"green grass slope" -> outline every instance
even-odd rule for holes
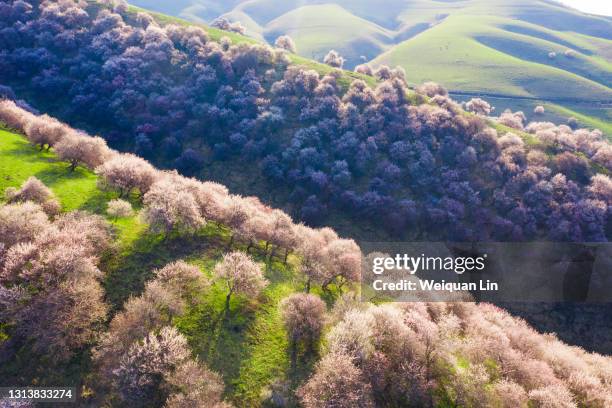
[[[593,55],[593,48],[582,49],[591,56],[575,50],[576,57],[568,57],[564,55],[568,45],[578,48],[582,42],[556,42],[501,29],[512,20],[488,16],[458,15],[448,17],[442,22],[413,38],[398,45],[375,59],[374,63],[382,63],[402,66],[410,73],[409,80],[416,83],[432,80],[439,82],[453,90],[536,97],[547,99],[569,99],[589,101],[612,101],[612,90],[609,86],[612,82],[612,66],[608,60]],[[557,54],[555,58],[548,58],[551,51]],[[526,24],[517,24],[521,27],[530,27]]]
[[[0,197],[4,197],[4,191],[9,187],[19,187],[29,176],[35,176],[53,190],[59,199],[64,210],[68,211],[82,209],[94,212],[103,212],[108,195],[99,191],[96,185],[97,177],[92,173],[81,168],[77,168],[74,172],[69,172],[67,163],[56,160],[54,154],[44,151],[39,151],[31,146],[25,138],[0,128]]]
[[[288,34],[295,40],[299,54],[320,61],[330,49],[335,49],[347,59],[347,66],[353,66],[371,59],[380,54],[392,41],[393,33],[365,19],[355,16],[342,7],[334,4],[306,6],[295,9],[269,22],[265,27],[265,36],[271,44],[279,35]]]
[[[316,355],[303,356],[296,370],[290,367],[287,336],[278,311],[278,302],[289,294],[303,289],[303,283],[296,277],[297,259],[290,255],[288,265],[276,258],[268,262],[254,250],[254,258],[265,266],[265,274],[270,283],[258,300],[233,297],[229,312],[225,311],[225,294],[222,282],[215,282],[187,311],[174,322],[178,329],[186,335],[195,354],[223,376],[226,386],[226,396],[238,407],[261,407],[269,392],[269,386],[276,380],[286,381],[294,387],[309,375]],[[214,266],[228,249],[229,231],[223,227],[207,226],[194,237],[182,238],[177,236],[166,239],[149,233],[146,226],[135,216],[118,220],[107,217],[115,232],[117,247],[103,262],[102,269],[105,273],[103,285],[107,294],[106,299],[115,314],[129,297],[140,295],[146,281],[152,278],[152,271],[174,260],[183,259],[200,267],[203,273],[210,277]],[[52,152],[40,151],[29,144],[24,137],[0,128],[0,204],[3,200],[5,188],[20,186],[29,176],[36,176],[48,186],[60,200],[64,211],[82,210],[105,215],[106,203],[116,197],[117,193],[100,191],[97,186],[97,176],[90,171],[80,168],[71,173],[67,164],[58,160]],[[42,379],[43,382],[57,381],[78,383],[87,372],[89,355],[85,354],[74,360],[66,370],[58,370],[69,376],[55,379]],[[37,373],[17,363],[0,367],[0,376],[16,374],[36,379]],[[139,207],[138,200],[132,196],[131,201],[135,208]],[[246,250],[240,246],[233,249]]]

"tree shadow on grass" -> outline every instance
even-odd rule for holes
[[[319,359],[320,355],[317,348],[305,349],[304,347],[300,347],[297,353],[297,357],[295,362],[288,371],[286,381],[287,381],[288,389],[287,401],[289,406],[299,406],[298,401],[295,394],[300,386],[303,385],[312,374],[314,370],[316,363]],[[290,361],[292,358],[292,350],[290,346],[287,350],[287,357]]]
[[[212,369],[222,375],[226,385],[225,394],[238,406],[253,406],[261,401],[261,392],[277,378],[284,379],[290,359],[286,357],[284,342],[278,340],[278,331],[282,324],[277,317],[278,301],[294,288],[291,284],[292,276],[288,271],[279,271],[274,268],[265,273],[271,284],[258,299],[250,299],[240,296],[232,297],[230,309],[225,309],[226,286],[220,281],[215,282],[198,303],[176,322],[181,332],[186,335],[194,353]],[[283,330],[281,336],[285,335]]]
[[[210,235],[206,229],[204,231],[189,237],[184,237],[173,235],[169,237],[144,232],[126,248],[119,249],[116,253],[104,260],[103,270],[108,271],[103,283],[108,301],[114,311],[121,308],[124,303],[131,295],[138,296],[143,290],[146,282],[152,279],[154,270],[162,267],[171,262],[191,257],[195,253],[200,253],[213,251],[221,245],[215,237]]]
[[[73,180],[86,179],[94,176],[89,170],[78,166],[74,171],[70,170],[68,165],[62,166],[62,162],[57,162],[58,165],[48,167],[43,170],[36,173],[35,176],[45,183],[55,183],[64,182],[68,180]]]
[[[176,322],[180,329],[187,337],[194,353],[212,369],[220,373],[226,383],[226,394],[231,395],[238,384],[242,362],[248,358],[248,349],[245,344],[249,327],[255,322],[255,315],[254,308],[244,299],[232,299],[230,309],[225,309],[225,292],[222,283],[218,282],[211,287],[204,299],[195,306]]]
[[[21,157],[19,159],[24,159],[31,162],[37,161],[41,161],[45,160],[50,162],[54,162],[59,161],[53,157],[51,153],[49,153],[45,150],[41,150],[30,144],[24,140],[24,141],[14,145],[15,147],[6,150],[9,156]]]

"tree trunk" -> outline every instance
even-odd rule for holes
[[[230,236],[230,240],[228,245],[228,249],[231,249],[234,241],[235,234],[233,232]]]
[[[287,264],[288,256],[289,256],[290,250],[287,248],[285,251],[284,259],[283,263],[286,265]]]
[[[309,277],[306,282],[305,289],[305,293],[309,294],[308,293],[310,292],[311,284],[311,280]]]
[[[269,256],[268,257],[268,263],[271,263],[272,261],[272,259],[275,254],[275,247],[272,247],[272,251],[271,249]]]
[[[226,297],[225,307],[226,311],[229,311],[230,309],[230,301],[232,293],[230,292],[229,292]]]
[[[329,286],[330,282],[324,282],[321,287],[324,292],[329,292],[328,288],[328,284]]]
[[[292,339],[291,342],[291,368],[294,372],[297,366],[297,343],[296,339]]]

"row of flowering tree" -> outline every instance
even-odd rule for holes
[[[326,288],[332,283],[341,284],[359,280],[361,252],[353,240],[339,238],[334,231],[328,228],[315,229],[296,223],[284,212],[268,207],[255,198],[230,194],[225,186],[212,182],[204,182],[182,176],[175,172],[157,170],[145,160],[131,154],[119,153],[109,148],[103,140],[75,130],[46,116],[36,116],[6,100],[0,102],[0,119],[10,127],[23,132],[33,144],[38,144],[40,132],[51,132],[58,136],[51,146],[61,159],[70,163],[68,171],[73,171],[76,163],[94,170],[99,176],[99,182],[102,188],[116,191],[121,196],[134,194],[142,201],[142,217],[152,232],[167,236],[172,233],[183,234],[193,234],[209,223],[229,230],[229,247],[239,242],[247,244],[247,250],[260,245],[267,256],[280,256],[285,262],[290,252],[296,252],[303,260],[303,271],[310,289],[310,282],[315,282]],[[30,129],[33,123],[38,123],[36,139],[32,139]],[[64,143],[75,147],[68,156],[63,149]],[[49,127],[44,126],[45,122],[50,122]]]

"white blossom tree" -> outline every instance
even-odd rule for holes
[[[242,252],[235,251],[224,255],[223,260],[216,265],[214,269],[214,274],[217,279],[225,280],[227,286],[226,305],[226,310],[229,310],[230,304],[230,300],[233,294],[239,294],[254,297],[258,296],[262,289],[268,284],[259,265],[254,262],[248,255]]]

